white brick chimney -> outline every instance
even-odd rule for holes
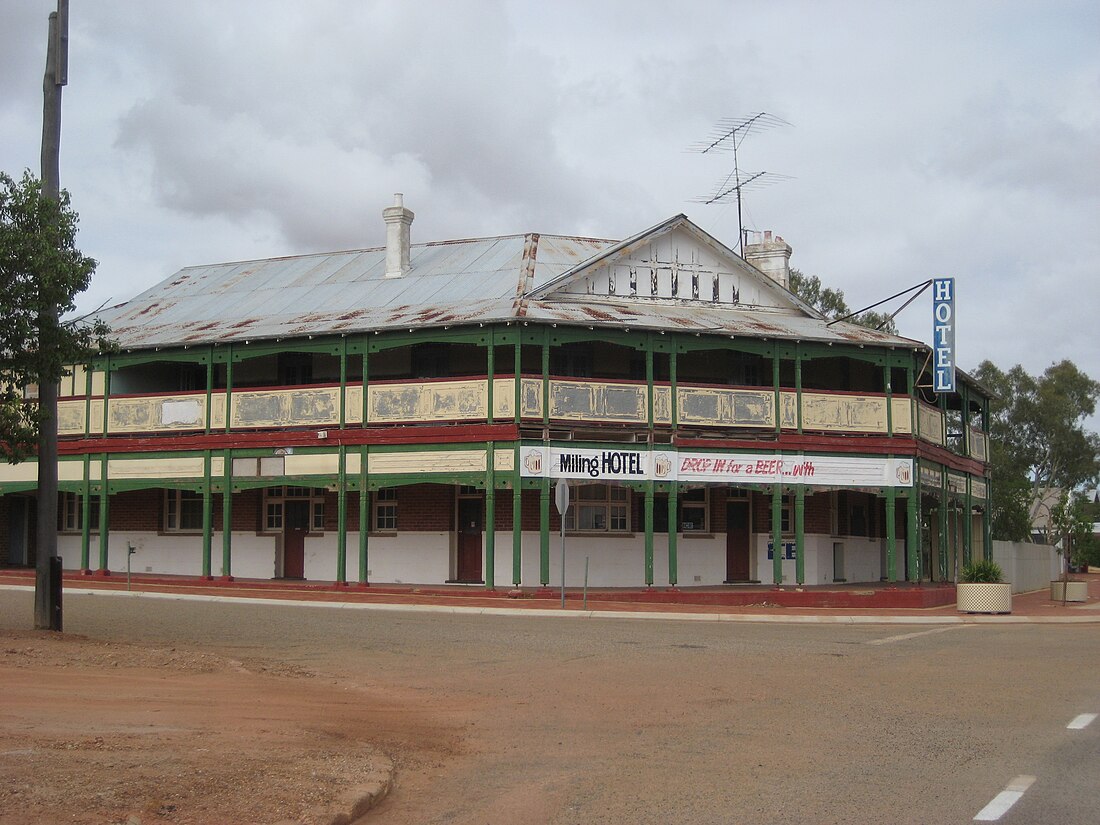
[[[414,218],[414,213],[403,206],[403,194],[395,193],[393,206],[384,209],[382,214],[387,227],[386,250],[386,263],[385,278],[403,277],[410,269],[410,228]]]
[[[784,288],[790,288],[790,257],[793,249],[778,235],[773,237],[771,230],[761,233],[752,233],[753,241],[744,246],[744,259]]]

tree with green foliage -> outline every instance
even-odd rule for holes
[[[88,363],[96,351],[107,345],[108,330],[101,321],[41,323],[43,318],[56,318],[75,309],[74,297],[87,288],[97,263],[74,246],[79,216],[71,209],[68,192],[62,191],[58,200],[43,196],[41,182],[27,171],[20,182],[0,172],[0,453],[12,464],[33,454],[44,414],[37,405],[24,402],[23,388],[61,381],[68,365]]]
[[[1005,373],[988,360],[981,363],[973,375],[993,393],[990,412],[993,532],[995,538],[1007,540],[1025,540],[1030,538],[1030,526],[1038,515],[1041,521],[1049,521],[1052,503],[1048,491],[1054,489],[1071,491],[1096,480],[1100,472],[1100,436],[1085,429],[1085,420],[1095,412],[1100,393],[1100,385],[1067,360],[1051,365],[1038,378],[1029,374],[1019,364]]]
[[[817,276],[808,276],[797,269],[792,269],[790,273],[790,289],[803,300],[819,311],[829,319],[841,319],[852,314],[842,291],[824,287]],[[867,311],[847,318],[848,322],[896,335],[897,331],[893,318],[885,314],[872,311]]]

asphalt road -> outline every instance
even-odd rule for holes
[[[65,595],[66,631],[116,641],[191,644],[232,656],[263,657],[305,667],[389,696],[436,719],[458,743],[445,757],[400,759],[397,791],[370,816],[369,822],[733,823],[968,823],[1020,777],[1034,777],[1015,803],[994,822],[1095,824],[1100,810],[1100,785],[1095,780],[1100,748],[1100,720],[1076,731],[1066,727],[1078,714],[1100,713],[1100,628],[1093,625],[878,626],[727,624],[670,621],[473,616],[345,610],[312,606],[223,604]],[[31,616],[29,594],[0,591],[0,628],[26,628]]]

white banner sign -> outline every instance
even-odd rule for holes
[[[893,487],[911,487],[913,482],[913,460],[905,458],[756,454],[683,453],[666,450],[656,450],[522,447],[521,452],[521,471],[523,476],[592,480],[642,481],[649,480],[711,483],[776,484],[798,484],[810,486]]]

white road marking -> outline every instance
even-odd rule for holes
[[[1074,730],[1079,730],[1083,729],[1093,722],[1097,718],[1098,714],[1094,713],[1088,713],[1084,714],[1081,714],[1076,717],[1067,725],[1067,729]]]
[[[974,821],[997,821],[1022,797],[1024,793],[1035,781],[1037,777],[1026,775],[1020,775],[1007,785],[1005,790],[1000,793],[974,817]]]
[[[915,632],[877,639],[869,641],[865,644],[874,645],[879,645],[902,641],[927,635],[941,633],[962,628],[966,625],[953,625],[955,626],[941,627],[929,630]]]

